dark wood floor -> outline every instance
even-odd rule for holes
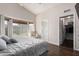
[[[60,46],[61,47],[51,44],[47,45],[49,46],[48,51],[48,56],[79,56],[79,51],[75,51],[72,49]]]
[[[73,40],[71,40],[65,39],[61,45],[62,46],[70,48],[74,49],[73,48]]]

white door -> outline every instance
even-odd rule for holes
[[[42,38],[47,41],[48,39],[48,21],[46,20],[44,21],[42,21],[42,26],[41,24],[42,28]]]

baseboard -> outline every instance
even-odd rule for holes
[[[48,42],[48,43],[53,45],[60,46],[59,44],[53,43]]]
[[[75,49],[73,50],[79,51],[79,49]]]

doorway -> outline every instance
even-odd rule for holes
[[[66,16],[60,17],[59,22],[59,33],[60,45],[61,46],[69,48],[72,48],[73,50],[73,43],[74,39],[73,41],[74,37],[73,39],[74,32],[73,34],[74,25],[73,18],[74,20],[73,15],[68,15]]]

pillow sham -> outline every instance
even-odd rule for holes
[[[12,42],[9,41],[10,38],[8,36],[4,35],[2,35],[1,38],[6,41],[7,44]]]
[[[7,47],[6,42],[2,39],[0,37],[0,51],[5,50],[3,49],[7,49]]]
[[[17,40],[16,40],[12,38],[10,40],[11,43],[17,43]]]

